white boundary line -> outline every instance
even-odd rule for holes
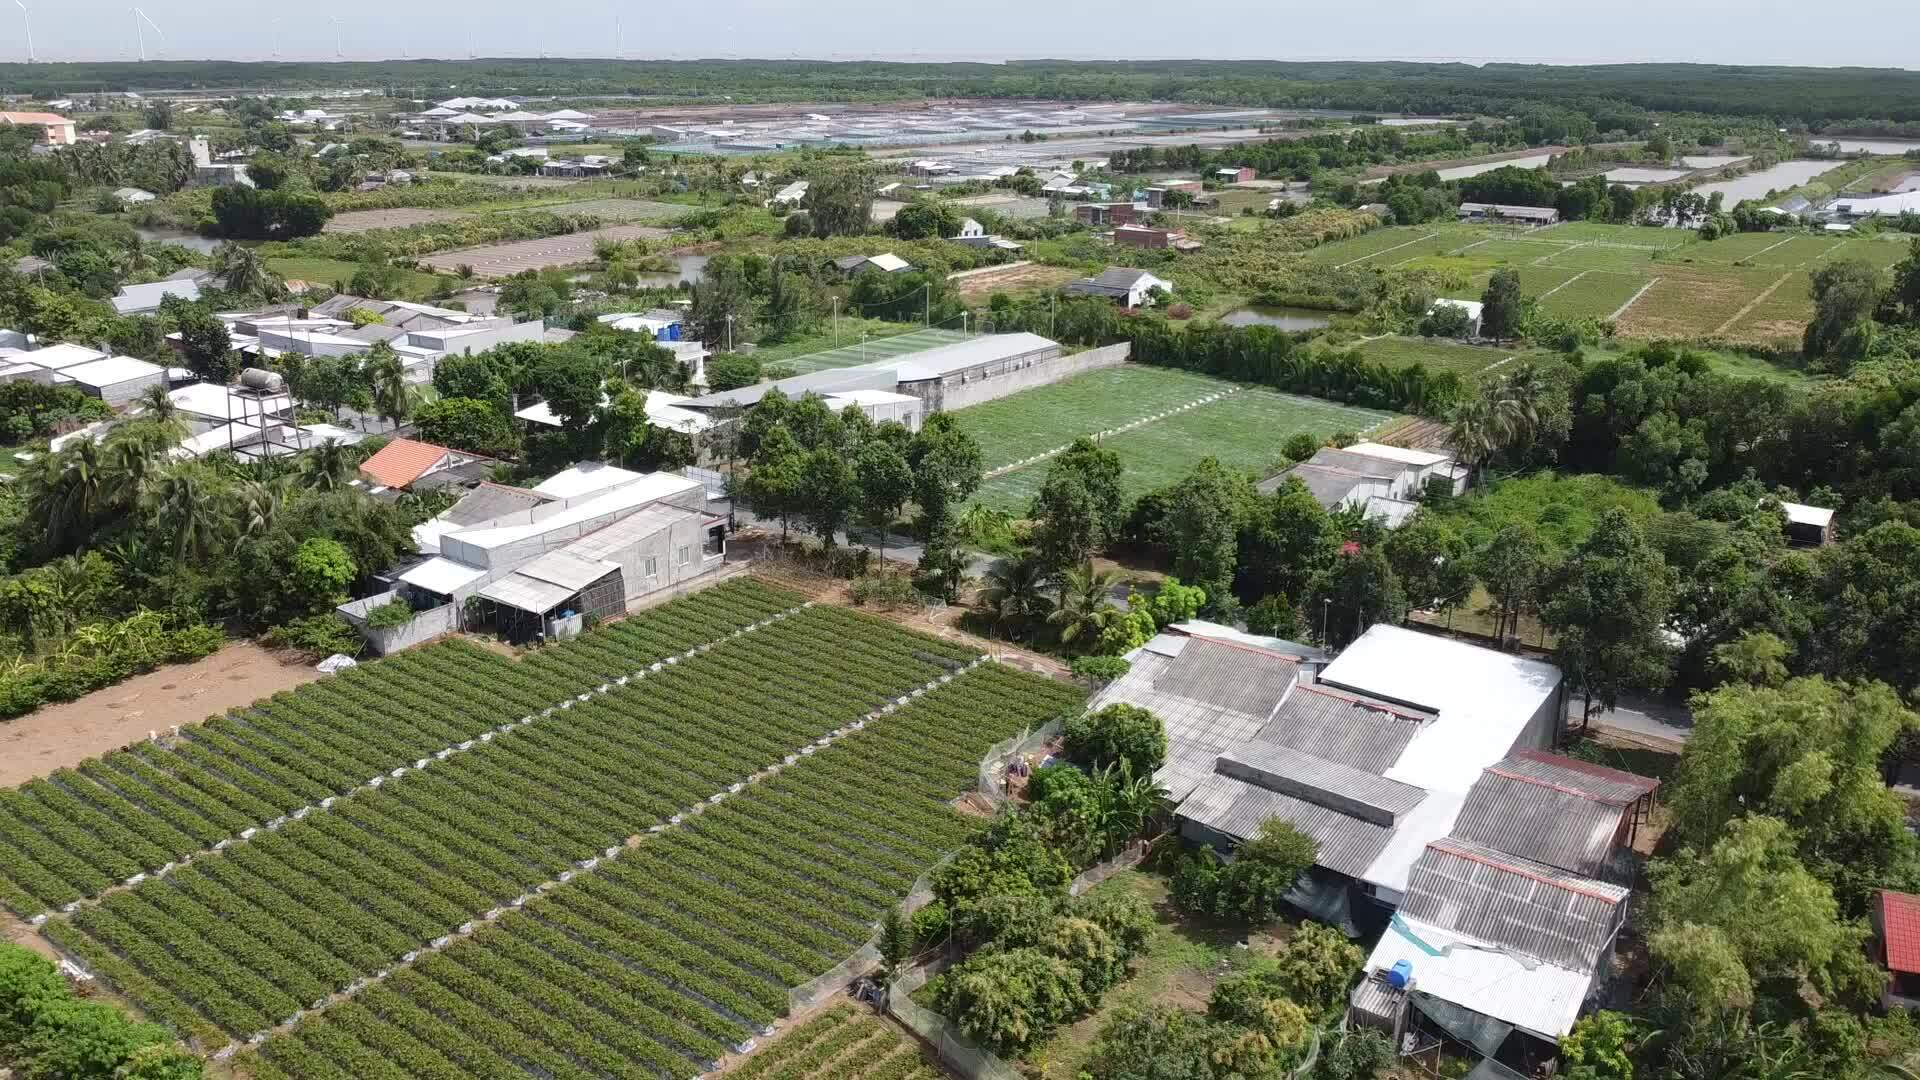
[[[1101,439],[1139,428],[1217,401],[1242,391],[1243,387],[1233,386],[1221,392],[1203,397],[1176,407],[1130,421],[1116,427],[1075,437]],[[1072,448],[1068,443],[983,473],[983,481],[996,478],[1058,455]]]
[[[1638,291],[1616,310],[1607,316],[1607,321],[1613,321],[1618,319],[1643,296],[1663,279],[1659,277],[1654,277],[1641,287]]]
[[[1572,277],[1551,289],[1534,298],[1537,301],[1543,300],[1592,272],[1592,270],[1581,270]]]
[[[1792,271],[1783,274],[1761,293],[1737,311],[1712,332],[1716,336],[1725,333],[1741,319],[1761,304],[1792,277]]]
[[[1366,261],[1380,256],[1436,237],[1441,235],[1437,232],[1422,235],[1406,242],[1389,248],[1367,254],[1356,259],[1336,265],[1333,269],[1340,269]]]

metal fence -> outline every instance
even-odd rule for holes
[[[1021,1080],[1019,1072],[991,1053],[975,1046],[960,1036],[948,1018],[923,1008],[911,1000],[911,994],[922,987],[927,979],[926,969],[917,968],[904,974],[889,986],[887,1013],[921,1037],[932,1048],[946,1067],[963,1080]]]
[[[997,808],[1008,801],[1006,775],[1011,763],[1037,751],[1058,735],[1064,728],[1065,718],[1056,718],[1036,729],[1030,729],[992,746],[983,757],[980,763],[977,780],[977,792]]]

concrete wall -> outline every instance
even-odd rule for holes
[[[1034,361],[1029,364],[963,382],[957,377],[898,384],[898,392],[921,398],[927,413],[956,410],[1063,380],[1086,372],[1118,366],[1126,361],[1131,349],[1130,343],[1121,343],[1070,355],[1059,355]]]
[[[450,604],[417,613],[414,619],[404,626],[374,629],[367,625],[367,615],[373,609],[399,597],[396,590],[340,605],[336,611],[358,630],[367,643],[367,651],[377,656],[385,656],[421,644],[457,629],[459,607]]]

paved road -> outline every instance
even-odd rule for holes
[[[1622,695],[1617,709],[1595,713],[1593,719],[1594,726],[1617,730],[1639,737],[1660,739],[1684,744],[1690,737],[1693,725],[1690,709],[1662,698]],[[1580,704],[1576,698],[1573,706],[1576,717]]]

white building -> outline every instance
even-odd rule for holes
[[[1357,507],[1395,529],[1416,511],[1419,499],[1437,486],[1447,494],[1463,494],[1469,477],[1467,469],[1448,454],[1363,442],[1343,448],[1322,448],[1309,458],[1258,484],[1260,492],[1271,495],[1291,478],[1301,481],[1322,507],[1330,511]]]
[[[1097,276],[1078,280],[1068,285],[1064,291],[1070,295],[1086,295],[1110,299],[1128,308],[1139,308],[1151,303],[1153,290],[1158,289],[1170,295],[1174,290],[1172,282],[1144,270],[1127,268],[1110,268]]]
[[[1464,313],[1467,321],[1464,337],[1479,337],[1482,329],[1484,306],[1482,302],[1445,298],[1441,298],[1434,301],[1428,311],[1430,315],[1444,309],[1454,309]]]
[[[168,280],[125,286],[109,301],[118,315],[150,314],[159,310],[162,300],[169,295],[189,301],[197,301],[200,297],[200,287],[196,281],[189,279],[179,280]]]
[[[68,383],[111,407],[120,408],[131,404],[151,387],[167,386],[167,373],[165,368],[132,357],[114,356],[61,369],[55,376],[55,383]]]

